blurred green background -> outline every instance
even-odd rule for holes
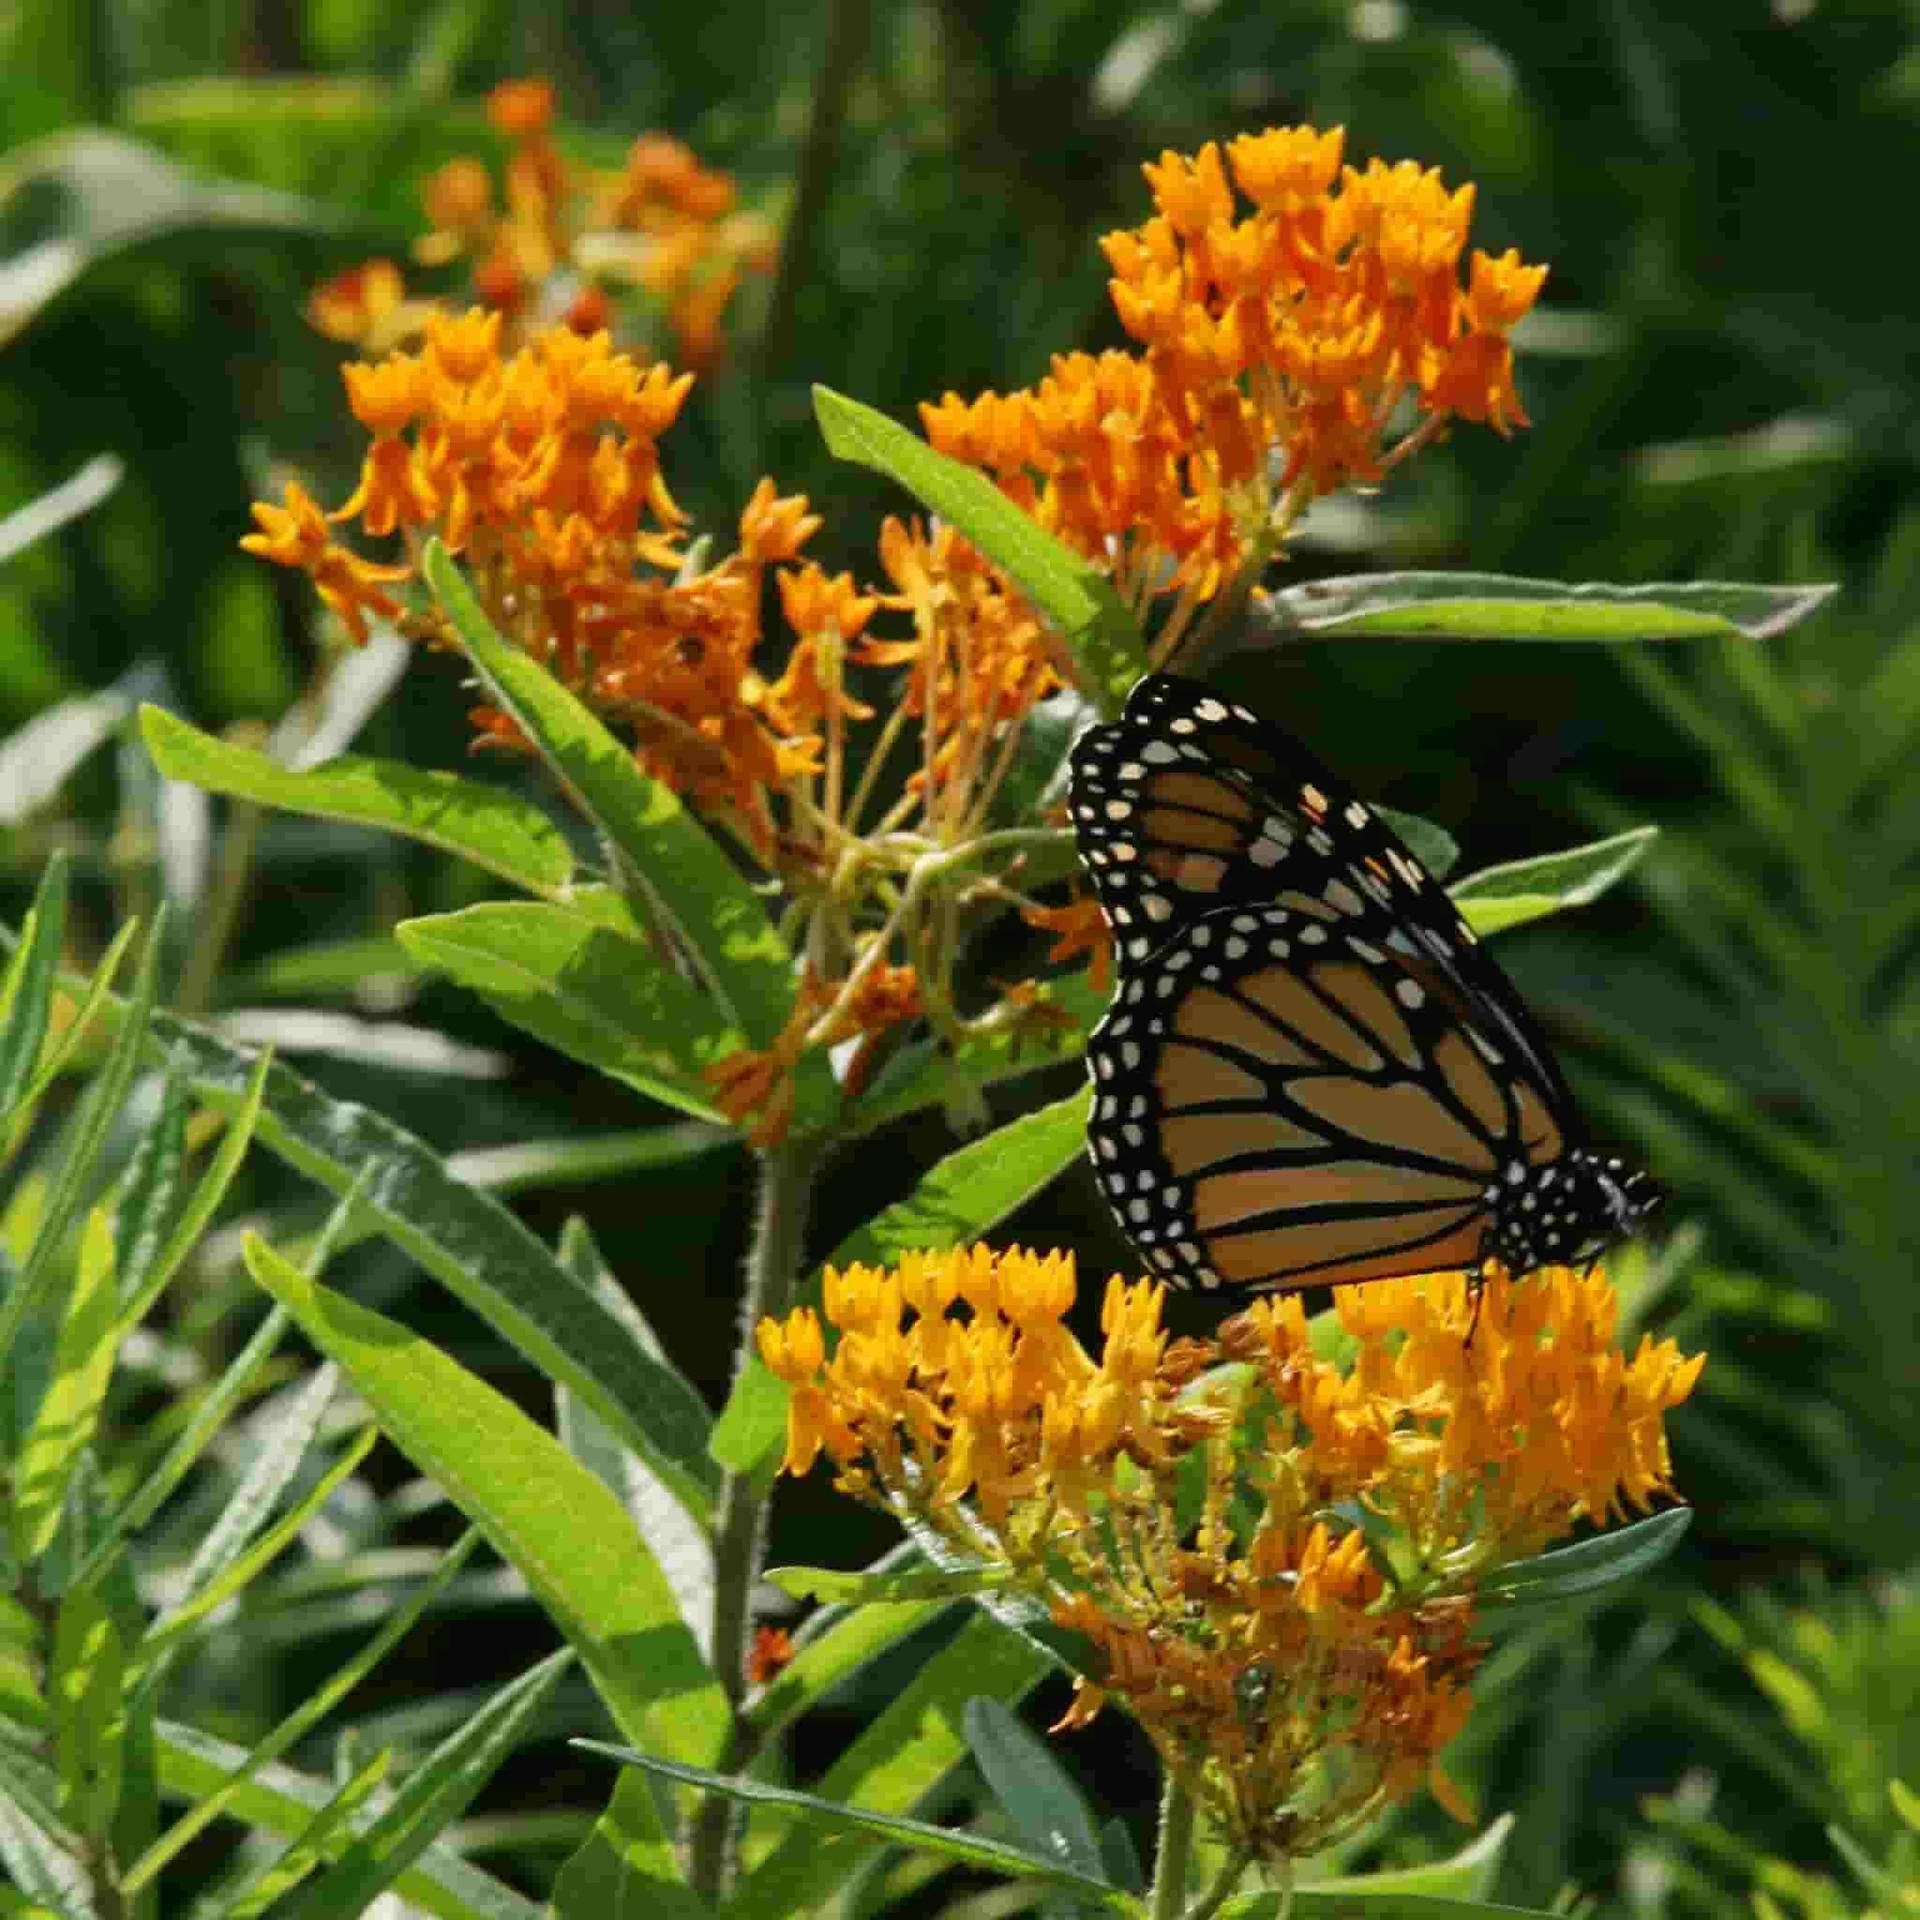
[[[1663,1247],[1624,1271],[1636,1321],[1713,1354],[1701,1391],[1673,1423],[1679,1485],[1698,1513],[1687,1551],[1624,1605],[1500,1645],[1454,1769],[1487,1814],[1516,1813],[1501,1894],[1542,1904],[1569,1890],[1639,1913],[1743,1911],[1757,1877],[1786,1908],[1863,1908],[1826,1828],[1838,1823],[1877,1861],[1899,1856],[1888,1780],[1920,1786],[1920,1446],[1920,513],[1920,267],[1907,236],[1920,165],[1920,21],[1910,4],[1597,5],[1554,17],[1521,0],[1457,4],[710,4],[699,9],[354,0],[20,0],[0,63],[0,515],[0,578],[0,875],[12,924],[54,845],[77,855],[79,921],[96,939],[164,894],[179,907],[171,976],[183,1010],[245,1020],[333,1092],[378,1106],[446,1152],[651,1126],[662,1119],[407,967],[387,928],[473,897],[474,877],[414,846],[285,817],[246,826],[162,788],[115,723],[127,698],[160,700],[209,728],[272,727],[312,685],[321,642],[307,585],[239,553],[250,503],[295,470],[338,501],[359,455],[329,344],[301,318],[312,284],[375,253],[405,259],[424,175],[456,152],[499,153],[481,107],[495,81],[542,73],[558,86],[564,148],[608,166],[646,129],[675,133],[788,233],[781,271],[735,299],[726,361],[700,385],[664,451],[675,496],[723,536],[763,471],[827,515],[816,557],[871,577],[878,516],[904,503],[820,448],[806,398],[820,381],[908,419],[917,400],[1035,382],[1053,352],[1117,344],[1096,237],[1146,217],[1141,161],[1275,123],[1345,124],[1350,160],[1414,158],[1479,187],[1473,244],[1552,263],[1519,365],[1531,431],[1459,434],[1372,496],[1317,507],[1278,578],[1394,566],[1459,567],[1588,580],[1835,579],[1843,593],[1813,625],[1759,646],[1641,650],[1330,644],[1237,658],[1233,680],[1381,798],[1446,823],[1474,866],[1650,819],[1665,831],[1636,888],[1500,947],[1556,1034],[1599,1130],[1671,1183]],[[723,1387],[749,1167],[725,1145],[608,1183],[532,1186],[517,1202],[544,1235],[578,1210],[688,1371]],[[420,657],[368,711],[362,751],[467,767],[465,698],[445,660]],[[531,1401],[538,1383],[389,1250],[368,1246],[340,1278]],[[927,1121],[897,1129],[829,1173],[811,1243],[820,1252],[953,1142]],[[237,1727],[293,1696],[326,1647],[277,1623],[242,1624],[230,1669],[203,1679]],[[1075,1246],[1094,1275],[1132,1264],[1078,1172],[1014,1222],[1010,1237]],[[782,1507],[773,1556],[853,1564],[882,1541],[813,1485]],[[544,1631],[526,1603],[504,1601],[484,1642],[439,1654],[472,1687],[522,1668]],[[488,1805],[595,1804],[604,1778],[553,1744]],[[1146,1808],[1144,1755],[1072,1758],[1110,1804]],[[278,1221],[316,1218],[320,1198],[262,1160],[247,1202]],[[236,860],[251,862],[230,936],[209,966],[206,903]],[[1398,1822],[1386,1858],[1451,1848],[1458,1837],[1430,1807]],[[246,1283],[211,1263],[203,1323],[244,1333]],[[390,1676],[384,1739],[409,1731],[407,1688]],[[534,1842],[498,1869],[539,1889]],[[1838,1878],[1817,1889],[1759,1856]]]

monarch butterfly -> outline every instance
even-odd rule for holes
[[[1070,751],[1070,808],[1079,846],[1116,941],[1120,985],[1087,1047],[1094,1089],[1088,1140],[1097,1177],[1118,1220],[1155,1272],[1177,1284],[1285,1289],[1500,1262],[1516,1276],[1550,1262],[1582,1262],[1637,1226],[1659,1202],[1649,1176],[1584,1148],[1570,1093],[1531,1015],[1444,892],[1377,814],[1281,729],[1185,678],[1154,674],[1136,685],[1118,721],[1088,729]]]

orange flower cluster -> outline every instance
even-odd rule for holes
[[[1091,1664],[1066,1723],[1084,1724],[1107,1698],[1122,1699],[1237,1846],[1275,1860],[1322,1849],[1437,1776],[1436,1756],[1463,1724],[1481,1648],[1474,1631],[1475,1579],[1570,1530],[1667,1490],[1662,1414],[1687,1396],[1703,1363],[1646,1341],[1630,1363],[1612,1349],[1613,1297],[1603,1278],[1550,1269],[1519,1289],[1493,1277],[1473,1326],[1465,1276],[1454,1273],[1338,1291],[1335,1301],[1358,1351],[1345,1369],[1316,1357],[1297,1296],[1257,1303],[1210,1343],[1170,1343],[1160,1324],[1161,1287],[1108,1282],[1097,1361],[1062,1324],[1076,1291],[1070,1257],[974,1249],[907,1257],[891,1272],[827,1270],[823,1308],[840,1339],[829,1358],[822,1319],[806,1308],[757,1329],[762,1360],[792,1388],[785,1470],[798,1474],[829,1453],[844,1491],[926,1523],[1091,1643]],[[1383,1537],[1377,1552],[1351,1518],[1364,1508]]]
[[[646,295],[665,317],[679,366],[705,370],[723,351],[722,316],[745,273],[771,269],[776,238],[762,217],[738,211],[733,180],[703,166],[683,143],[656,133],[634,142],[623,167],[612,172],[578,166],[564,157],[551,138],[555,101],[549,82],[524,79],[501,84],[489,98],[488,119],[510,144],[498,188],[486,162],[469,154],[451,159],[426,182],[422,199],[431,230],[414,244],[415,258],[430,268],[469,258],[472,296],[516,325],[540,326],[558,318],[579,333],[593,333],[614,322],[613,292],[630,287]],[[407,297],[399,268],[384,259],[351,269],[314,292],[308,315],[322,331],[377,353],[416,338],[438,303]]]
[[[966,400],[951,393],[922,413],[932,443],[987,470],[1039,519],[1090,558],[1113,567],[1134,599],[1172,588],[1205,600],[1245,562],[1261,565],[1310,499],[1344,484],[1371,482],[1456,417],[1507,431],[1526,422],[1513,386],[1510,328],[1532,307],[1547,270],[1475,251],[1464,289],[1458,271],[1474,196],[1409,163],[1342,168],[1343,131],[1273,129],[1186,157],[1168,153],[1145,169],[1159,212],[1141,228],[1107,236],[1113,299],[1122,322],[1146,352],[1059,356],[1036,390]],[[1420,416],[1410,433],[1387,444],[1403,404]],[[1228,172],[1255,210],[1239,220]]]

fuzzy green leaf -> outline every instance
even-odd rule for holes
[[[921,1803],[968,1757],[962,1716],[967,1702],[980,1695],[1014,1703],[1051,1669],[1047,1654],[975,1609],[957,1635],[922,1666],[818,1783],[818,1800],[839,1806],[819,1818],[845,1827],[828,1839],[804,1829],[791,1832],[745,1876],[735,1894],[739,1912],[788,1915],[824,1905],[885,1841],[863,1822],[870,1816],[899,1819]],[[945,1830],[930,1827],[914,1843],[945,1846],[926,1837]],[[1066,1872],[1052,1860],[1041,1863],[1048,1875]],[[1007,1850],[1023,1864],[1014,1871],[1028,1871],[1028,1856]],[[1099,1886],[1072,1874],[1075,1885]]]
[[[1085,1798],[1051,1751],[1000,1702],[987,1696],[969,1700],[963,1717],[970,1751],[1011,1825],[1030,1850],[1093,1880],[1104,1882],[1108,1878],[1098,1835]]]
[[[976,1572],[919,1567],[890,1571],[848,1571],[799,1565],[768,1568],[762,1578],[795,1599],[849,1605],[956,1600],[986,1591],[1006,1582],[1004,1570],[986,1569]]]
[[[621,1773],[606,1808],[583,1845],[562,1867],[554,1883],[552,1911],[561,1916],[593,1916],[593,1920],[710,1920],[714,1910],[686,1884],[647,1779],[636,1771]]]
[[[395,1891],[412,1904],[445,1920],[542,1920],[547,1910],[485,1874],[442,1843],[436,1843],[396,1882]],[[289,1839],[306,1830],[313,1816],[335,1799],[335,1786],[276,1763],[243,1780],[235,1790],[231,1813],[262,1831]],[[192,1727],[163,1720],[158,1725],[161,1774],[170,1794],[192,1802],[221,1788],[240,1771],[247,1757],[244,1749]],[[364,1828],[374,1817],[359,1809],[346,1823],[350,1831]],[[338,1851],[337,1836],[330,1850]]]

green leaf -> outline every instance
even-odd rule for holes
[[[518,1141],[494,1147],[465,1149],[448,1156],[445,1165],[450,1175],[465,1184],[501,1194],[532,1187],[582,1184],[675,1166],[710,1152],[735,1149],[740,1143],[731,1128],[684,1121],[612,1133]]]
[[[546,1910],[474,1867],[444,1843],[436,1843],[401,1877],[394,1888],[404,1899],[445,1920],[543,1920]],[[243,1781],[234,1794],[232,1814],[261,1830],[290,1840],[307,1828],[312,1816],[335,1800],[335,1786],[276,1764]],[[159,1724],[161,1775],[171,1794],[190,1802],[220,1789],[238,1772],[246,1758],[245,1749],[191,1727],[163,1720]],[[354,1830],[370,1825],[371,1816],[359,1810],[346,1823]]]
[[[1321,579],[1266,595],[1262,619],[1272,638],[1301,633],[1467,640],[1643,641],[1703,637],[1769,639],[1810,616],[1838,590],[1833,586],[1779,587],[1733,582],[1694,582],[1655,584],[1565,583],[1492,574],[1408,571]]]
[[[1133,620],[1105,576],[1047,533],[983,474],[941,453],[882,414],[818,384],[813,390],[815,411],[827,448],[836,456],[865,466],[897,481],[929,509],[951,523],[1010,576],[1034,607],[1057,629],[1083,668],[1083,684],[1099,698],[1107,718],[1116,714],[1129,688],[1148,670],[1143,643]]]
[[[1107,1874],[1099,1837],[1085,1798],[1050,1749],[997,1700],[980,1696],[968,1702],[963,1718],[970,1751],[1013,1828],[1031,1850],[1095,1881],[1106,1882]]]
[[[1485,936],[1567,908],[1591,903],[1625,876],[1650,849],[1660,829],[1646,825],[1576,849],[1502,864],[1482,870],[1451,887],[1448,893],[1475,932]]]
[[[1423,817],[1376,805],[1374,809],[1435,879],[1444,879],[1457,863],[1460,850],[1457,842],[1447,830]]]
[[[778,1807],[835,1836],[824,1841],[807,1832],[792,1832],[737,1887],[729,1909],[743,1915],[800,1913],[826,1901],[881,1844],[899,1844],[1021,1881],[1034,1880],[1085,1895],[1114,1912],[1141,1914],[1145,1905],[1106,1882],[1099,1868],[1083,1873],[1051,1856],[905,1817],[894,1807],[916,1804],[966,1752],[951,1722],[972,1695],[1018,1697],[1037,1678],[1042,1662],[1019,1642],[977,1618],[948,1649],[938,1654],[830,1773],[820,1796],[666,1763],[646,1753],[583,1740],[572,1744],[754,1806]],[[862,1790],[858,1804],[825,1797],[851,1784]],[[973,1666],[975,1685],[969,1694],[964,1687],[966,1666]],[[1024,1664],[987,1656],[1017,1651]],[[937,1688],[925,1683],[938,1672]]]
[[[342,1836],[351,1830],[353,1820],[383,1786],[394,1757],[391,1749],[382,1749],[352,1771],[292,1839],[286,1849],[249,1878],[214,1910],[214,1920],[255,1920],[301,1885],[327,1857],[348,1844]]]
[[[187,1257],[199,1244],[247,1153],[263,1101],[272,1059],[263,1052],[239,1108],[225,1128],[219,1146],[167,1239],[144,1270],[130,1259],[122,1259],[123,1289],[132,1281],[120,1313],[122,1335],[143,1318]],[[170,1072],[168,1080],[168,1098],[178,1082]]]
[[[99,262],[172,234],[188,232],[275,236],[321,232],[336,224],[312,204],[256,187],[210,182],[186,171],[141,142],[96,127],[58,132],[15,148],[0,166],[0,218],[10,234],[8,299],[0,315],[0,345],[23,329],[43,308]]]
[[[254,1278],[293,1313],[314,1343],[345,1370],[400,1448],[444,1489],[515,1567],[582,1658],[622,1731],[671,1753],[709,1762],[721,1752],[729,1730],[726,1698],[679,1615],[671,1589],[612,1493],[519,1409],[423,1339],[379,1315],[316,1285],[262,1241],[250,1236],[244,1252]]]
[[[0,1743],[0,1857],[24,1894],[39,1904],[26,1912],[54,1914],[61,1920],[95,1915],[86,1873],[78,1856],[81,1843],[52,1810],[56,1783],[49,1769],[10,1742]]]
[[[1481,1580],[1476,1597],[1484,1625],[1504,1625],[1525,1610],[1560,1605],[1646,1573],[1672,1553],[1691,1523],[1692,1509],[1678,1506],[1576,1543],[1499,1569]]]
[[[447,773],[353,755],[342,755],[314,769],[294,772],[262,753],[220,741],[161,708],[145,704],[138,717],[142,736],[161,774],[214,791],[300,814],[381,828],[459,856],[541,897],[558,897],[573,874],[575,860],[562,832],[538,807],[508,791]]]
[[[387,976],[399,983],[416,977],[419,970],[400,942],[388,934],[313,942],[287,947],[261,960],[257,966],[233,972],[220,989],[223,1004],[243,1004],[267,1000],[347,997],[373,979]]]
[[[119,1801],[126,1719],[124,1695],[125,1651],[109,1609],[94,1589],[75,1586],[61,1602],[47,1691],[54,1736],[62,1815],[97,1843],[105,1839]]]
[[[908,1197],[887,1207],[843,1239],[823,1264],[887,1266],[911,1251],[943,1251],[973,1243],[1043,1189],[1084,1151],[1089,1094],[1083,1089],[1014,1120],[946,1156],[923,1176]]]
[[[395,931],[413,957],[479,993],[502,1017],[578,1060],[698,1119],[721,1120],[701,1072],[748,1042],[722,1021],[712,1002],[666,969],[657,950],[621,938],[565,907],[530,903],[494,903],[404,922]]]
[[[112,1518],[79,1571],[80,1580],[92,1580],[130,1535],[145,1526],[166,1502],[264,1370],[291,1317],[277,1307],[268,1314],[242,1350],[195,1405],[185,1426],[158,1466]]]
[[[134,1896],[184,1847],[230,1807],[246,1783],[287,1750],[338,1705],[406,1636],[432,1603],[444,1592],[479,1542],[478,1531],[470,1528],[442,1557],[431,1578],[421,1582],[407,1603],[384,1618],[378,1633],[355,1652],[245,1755],[244,1760],[218,1789],[200,1796],[175,1824],[122,1871],[122,1892]]]
[[[551,1912],[561,1916],[592,1916],[592,1920],[711,1920],[713,1909],[684,1882],[648,1781],[637,1771],[623,1771],[606,1808],[583,1846],[562,1866],[553,1887]]]
[[[0,989],[0,1123],[10,1123],[33,1081],[47,1031],[63,941],[70,859],[58,848],[49,859]]]
[[[794,1659],[750,1703],[746,1714],[757,1744],[764,1744],[814,1703],[939,1615],[951,1603],[945,1599],[892,1602],[869,1601],[849,1608],[828,1604],[806,1620]],[[911,1542],[898,1543],[868,1571],[879,1577],[924,1565],[918,1550]]]
[[[429,586],[453,622],[491,698],[512,716],[587,818],[596,824],[629,866],[633,880],[665,918],[720,1001],[722,1012],[758,1047],[768,1046],[786,1023],[794,998],[794,962],[756,894],[720,848],[665,785],[649,778],[595,715],[533,660],[496,634],[461,572],[436,540],[427,546],[423,567]],[[826,1062],[816,1051],[801,1058],[796,1116],[802,1126],[818,1126],[830,1117],[837,1096]]]
[[[870,1816],[899,1817],[925,1800],[967,1756],[962,1717],[967,1700],[981,1696],[1016,1702],[1052,1667],[1047,1654],[975,1610],[949,1644],[925,1662],[819,1782],[819,1799],[840,1806],[817,1817],[842,1829],[827,1839],[803,1830],[792,1831],[742,1879],[733,1899],[737,1912],[787,1915],[810,1910],[827,1902],[884,1841],[881,1831],[866,1823]],[[943,1829],[914,1825],[916,1845],[947,1846],[928,1838]],[[1006,1849],[1018,1872],[1032,1871],[1024,1854]],[[1049,1878],[1065,1871],[1050,1859],[1041,1864]],[[909,1837],[895,1827],[893,1838]]]
[[[106,1004],[121,961],[138,932],[138,923],[129,921],[116,934],[86,981],[78,1009],[71,1013],[63,1033],[41,1051],[39,1062],[23,1091],[4,1115],[5,1131],[0,1158],[16,1149],[31,1125],[38,1099],[64,1069],[95,1043],[94,1023],[96,1014]],[[62,981],[63,991],[73,991],[74,982]]]
[[[689,1512],[670,1487],[610,1430],[579,1397],[562,1386],[555,1388],[557,1432],[570,1453],[604,1482],[619,1500],[652,1551],[676,1597],[681,1616],[698,1636],[712,1617],[715,1576],[714,1543],[708,1528]],[[679,1393],[686,1406],[689,1438],[709,1425],[705,1401],[673,1364],[652,1328],[605,1263],[586,1223],[576,1217],[562,1230],[560,1254],[568,1269],[622,1324],[628,1336],[661,1372],[664,1390]]]
[[[338,1195],[356,1191],[359,1212],[549,1377],[577,1391],[702,1520],[709,1516],[718,1471],[701,1453],[706,1415],[691,1429],[688,1407],[626,1336],[623,1329],[507,1207],[454,1175],[423,1142],[365,1107],[333,1100],[277,1063],[270,1069],[256,1134],[264,1146]],[[199,1097],[228,1114],[239,1108],[259,1064],[256,1056],[172,1015],[155,1015],[154,1031],[189,1073]]]
[[[799,1565],[768,1568],[762,1578],[795,1599],[848,1605],[957,1600],[1006,1584],[1005,1568],[984,1568],[977,1572],[916,1567],[895,1571],[847,1571]]]
[[[293,1507],[240,1552],[221,1557],[219,1570],[151,1624],[141,1645],[139,1662],[143,1681],[150,1686],[164,1669],[165,1657],[197,1625],[250,1584],[291,1544],[363,1462],[380,1435],[371,1427],[362,1430]],[[198,1570],[198,1558],[189,1571],[190,1583]]]
[[[1293,1889],[1290,1902],[1278,1891],[1235,1896],[1217,1909],[1221,1920],[1282,1920],[1283,1915],[1296,1914],[1304,1920],[1355,1920],[1356,1913],[1364,1913],[1366,1920],[1557,1920],[1552,1910],[1531,1909],[1481,1900],[1391,1891],[1361,1896],[1354,1891],[1325,1892],[1318,1886]]]
[[[187,1605],[233,1565],[268,1524],[278,1501],[299,1475],[339,1387],[338,1369],[321,1367],[256,1415],[244,1454],[245,1470],[210,1527],[205,1530],[182,1579],[172,1606],[156,1617],[155,1629],[168,1625],[173,1612]]]
[[[60,1278],[59,1259],[68,1225],[81,1204],[94,1173],[94,1163],[130,1086],[151,1017],[164,924],[164,910],[149,937],[131,998],[120,1011],[121,1025],[105,1060],[89,1084],[62,1143],[61,1160],[32,1251],[0,1308],[0,1366],[4,1363],[29,1315],[42,1314]]]
[[[83,1231],[77,1264],[55,1347],[52,1375],[23,1446],[17,1468],[11,1530],[15,1559],[31,1565],[45,1553],[59,1525],[69,1477],[97,1429],[118,1346],[111,1217],[103,1206],[94,1208]]]
[[[1515,1825],[1515,1816],[1510,1813],[1502,1815],[1463,1849],[1451,1857],[1408,1868],[1361,1875],[1343,1876],[1314,1882],[1309,1890],[1318,1896],[1346,1892],[1369,1900],[1380,1895],[1401,1894],[1436,1895],[1452,1899],[1483,1901],[1498,1877],[1501,1858]]]
[[[393,1801],[289,1912],[288,1920],[355,1920],[462,1812],[524,1736],[530,1722],[574,1656],[563,1648],[493,1695],[411,1772]]]

